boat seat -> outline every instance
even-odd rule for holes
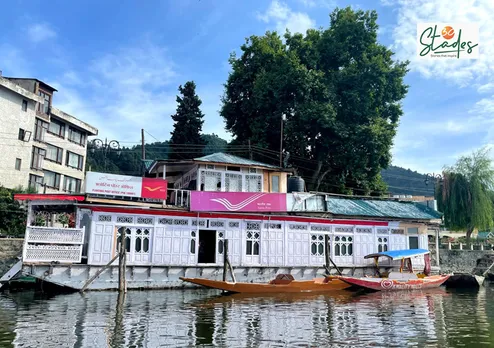
[[[270,281],[270,284],[288,284],[294,281],[294,277],[290,274],[278,274],[274,280]]]
[[[415,273],[403,272],[402,273],[393,271],[395,272],[389,272],[388,279],[401,280],[407,280],[418,279],[417,275]]]

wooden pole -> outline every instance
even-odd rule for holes
[[[436,242],[435,240],[436,248],[436,252],[435,250],[436,256],[436,266],[440,267],[439,252],[440,242],[439,244],[440,236],[440,230],[438,227],[436,230]]]
[[[329,242],[330,244],[329,236],[327,235],[325,235],[325,265],[326,271],[328,274],[329,276],[330,272],[330,251]]]
[[[114,256],[109,263],[108,263],[95,273],[84,285],[81,289],[80,292],[84,292],[89,285],[106,269],[119,257],[119,253],[116,253],[118,254]]]
[[[227,279],[228,265],[228,241],[229,240],[225,239],[223,241],[223,280],[225,283]]]
[[[251,160],[253,159],[251,145],[251,141],[252,140],[248,139],[248,143],[249,155],[249,159]]]
[[[145,150],[145,144],[144,129],[141,129],[141,143],[142,147],[141,149],[142,167],[142,175],[144,178],[145,174],[145,169],[146,167],[144,161],[146,159]]]
[[[119,257],[119,286],[118,288],[119,292],[125,292],[125,281],[126,263],[126,259],[125,238],[125,229],[122,229],[121,236],[120,234]]]

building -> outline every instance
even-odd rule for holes
[[[222,278],[224,241],[229,239],[229,257],[238,281],[266,281],[281,273],[289,273],[300,279],[309,279],[323,274],[327,254],[345,274],[371,274],[375,272],[373,260],[364,259],[365,255],[379,251],[420,248],[428,249],[427,228],[440,226],[441,215],[427,206],[413,202],[373,198],[352,198],[319,193],[298,192],[293,190],[295,177],[288,177],[283,169],[225,154],[215,154],[187,162],[157,161],[149,167],[148,177],[141,178],[88,172],[85,195],[16,195],[16,200],[28,202],[28,217],[23,258],[18,270],[37,278],[78,289],[82,288],[90,278],[104,266],[112,264],[89,285],[88,289],[113,289],[117,287],[117,261],[113,261],[123,237],[127,254],[128,288],[159,288],[184,287],[179,276]],[[417,269],[424,268],[423,258],[414,264]],[[236,185],[229,183],[231,173],[236,175]]]
[[[97,135],[98,129],[52,106],[54,93],[56,89],[41,81],[30,78],[9,78],[0,76],[0,118],[1,124],[0,140],[0,151],[2,155],[2,161],[0,165],[0,185],[9,188],[24,187],[31,187],[41,192],[51,193],[64,192],[81,192],[83,186],[88,136]]]

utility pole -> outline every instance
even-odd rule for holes
[[[145,155],[145,142],[144,133],[144,129],[141,129],[141,142],[142,150],[141,148],[142,168],[142,177],[146,176],[145,175],[145,162],[144,162],[146,158]]]
[[[283,140],[283,131],[284,121],[286,120],[286,116],[283,112],[281,119],[281,128],[280,145],[280,155],[279,166],[281,169],[282,165],[282,158]]]
[[[248,139],[248,143],[249,159],[251,160],[253,159],[251,145],[251,141],[252,140]]]

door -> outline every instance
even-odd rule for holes
[[[216,264],[216,239],[217,231],[205,230],[199,230],[199,242],[198,259],[198,263],[207,264]]]
[[[151,246],[151,240],[152,228],[146,227],[126,227],[122,226],[118,227],[117,240],[117,246],[116,250],[119,250],[120,240],[122,233],[126,234],[124,243],[127,255],[126,256],[127,262],[130,264],[147,264],[150,262],[151,252],[150,254]]]

